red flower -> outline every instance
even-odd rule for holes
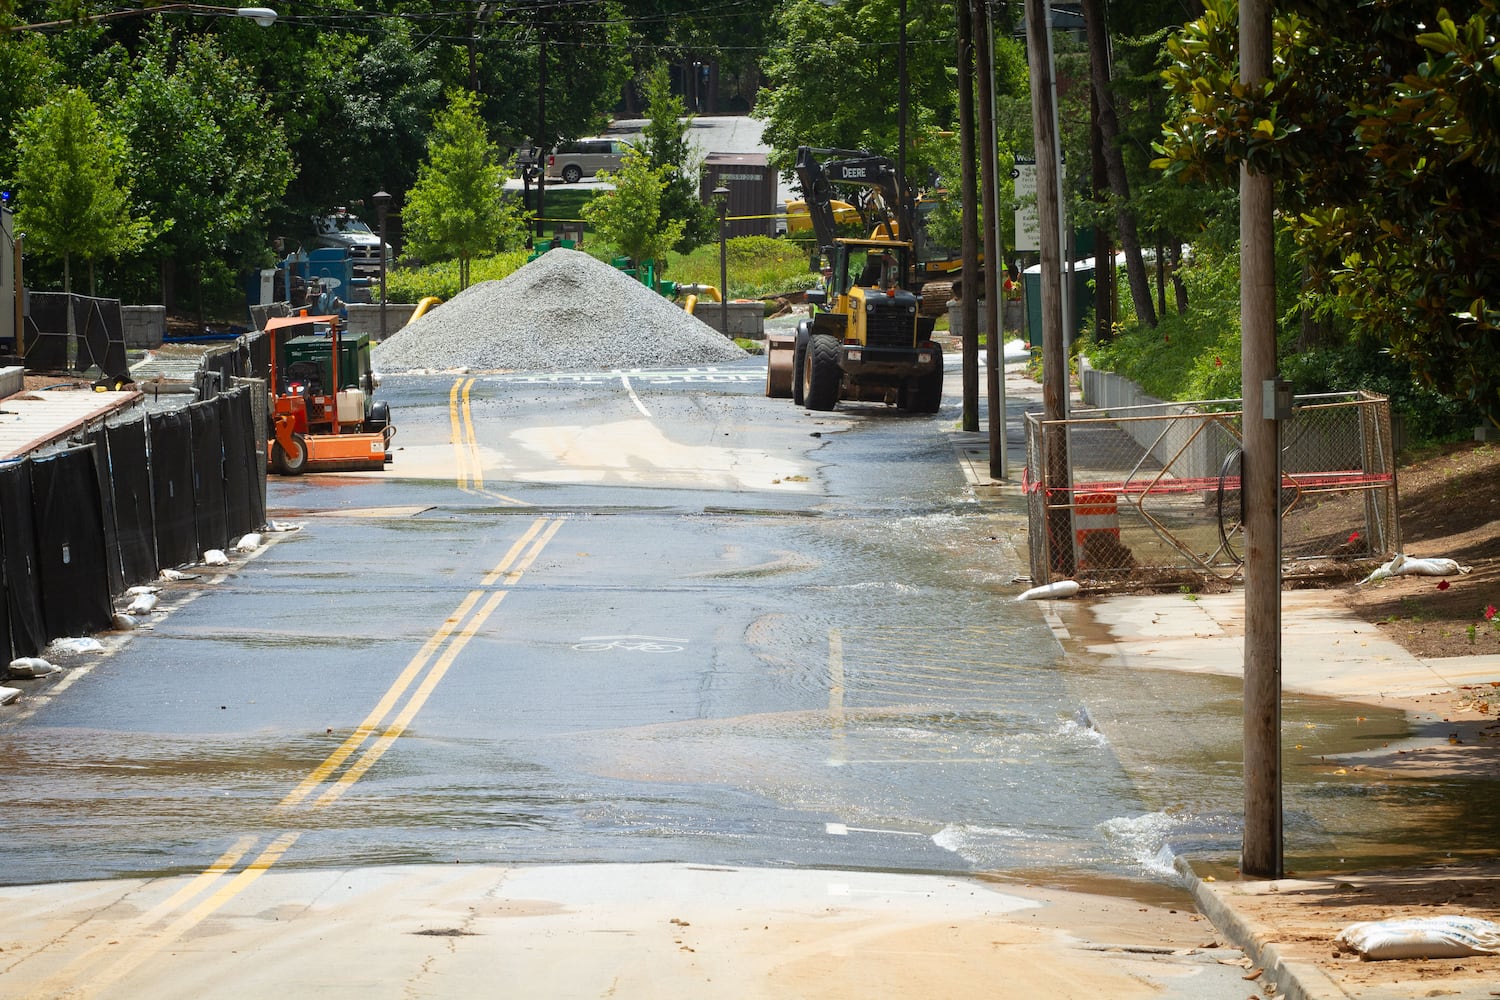
[[[1360,533],[1356,530],[1351,533],[1346,541],[1351,544],[1357,541],[1360,537]]]
[[[1448,581],[1445,579],[1440,581],[1437,585],[1437,589],[1441,591],[1449,589],[1450,585]]]
[[[1223,363],[1221,357],[1216,356],[1214,362],[1216,367],[1222,367]]]
[[[1494,619],[1497,613],[1496,607],[1492,604],[1486,606],[1483,613],[1485,620],[1489,621]]]

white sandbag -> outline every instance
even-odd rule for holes
[[[1045,585],[1034,587],[1018,595],[1014,600],[1019,601],[1029,600],[1073,597],[1079,593],[1080,586],[1076,581],[1064,580]]]
[[[1441,916],[1360,922],[1347,926],[1333,940],[1338,949],[1359,954],[1365,960],[1440,958],[1500,954],[1500,924],[1485,920],[1458,916]]]
[[[42,657],[21,657],[11,661],[8,668],[10,678],[33,679],[46,676],[56,672],[60,669]]]
[[[20,689],[0,686],[0,705],[8,705],[14,702],[20,698],[23,692]]]
[[[138,621],[132,616],[122,613],[114,613],[111,620],[111,625],[114,630],[121,631],[128,631],[133,630],[138,626]]]
[[[127,596],[135,597],[144,594],[152,594],[159,593],[161,588],[155,586],[145,585],[129,587],[126,592]]]
[[[288,522],[280,522],[273,520],[269,520],[266,525],[264,530],[268,532],[292,532],[301,530],[302,525]]]
[[[124,609],[125,613],[132,616],[146,615],[155,609],[159,602],[159,598],[154,594],[147,593],[135,596],[128,606]]]
[[[1360,582],[1358,587],[1382,581],[1396,575],[1455,576],[1472,573],[1472,567],[1462,565],[1453,559],[1445,558],[1412,558],[1398,552],[1392,559],[1375,570]]]
[[[1363,586],[1387,579],[1396,573],[1404,562],[1406,557],[1402,554],[1398,553],[1390,560],[1373,571],[1365,578],[1359,582],[1358,586]]]
[[[262,536],[257,533],[248,533],[240,538],[233,547],[236,552],[250,552],[260,547],[262,543]]]
[[[197,575],[184,572],[179,570],[168,568],[161,571],[160,575],[163,580],[174,581],[179,581],[194,580],[199,578]]]
[[[1451,558],[1413,558],[1409,557],[1404,559],[1398,568],[1392,571],[1398,575],[1410,574],[1432,576],[1450,576],[1467,574],[1473,571],[1471,567],[1461,565]]]
[[[229,561],[226,553],[221,550],[215,549],[211,549],[204,552],[202,561],[205,565],[214,566],[218,566],[227,565]]]
[[[97,639],[90,637],[67,637],[57,639],[49,644],[48,649],[56,653],[83,653],[102,652],[104,647]]]

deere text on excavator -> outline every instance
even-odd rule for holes
[[[921,298],[913,288],[917,257],[911,241],[896,239],[847,239],[836,236],[832,191],[835,184],[859,185],[880,190],[887,211],[898,211],[904,200],[901,185],[889,160],[863,151],[829,150],[798,147],[796,168],[818,243],[818,252],[830,265],[825,288],[808,293],[808,301],[818,308],[812,317],[798,324],[795,335],[768,335],[766,396],[791,399],[813,410],[832,410],[840,400],[883,402],[918,414],[936,412],[942,399],[943,363],[941,347],[931,340],[935,317],[921,315]],[[897,231],[888,218],[886,232]]]

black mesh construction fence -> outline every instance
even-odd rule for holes
[[[24,336],[24,367],[28,370],[63,371],[68,368],[69,336],[67,332],[68,296],[62,293],[29,292],[25,297],[25,311],[23,316]]]
[[[0,467],[0,551],[0,574],[4,581],[6,620],[6,642],[10,649],[10,656],[34,656],[47,642],[41,607],[35,532],[33,522],[31,478],[27,462],[17,462]]]
[[[147,451],[147,423],[144,418],[106,428],[104,435],[107,446],[110,503],[115,521],[116,550],[122,581],[126,587],[155,578],[158,573],[155,544],[156,529],[152,499],[152,487]]]
[[[61,371],[72,369],[81,372],[94,368],[111,377],[128,377],[129,373],[120,301],[116,299],[106,299],[52,292],[31,292],[26,295],[23,321],[25,337],[24,365],[28,370]],[[69,334],[69,315],[71,311],[73,333]]]
[[[87,634],[110,626],[113,599],[130,586],[155,578],[160,567],[196,563],[205,548],[221,548],[264,523],[265,501],[255,402],[264,385],[255,381],[193,406],[86,431],[80,447],[0,466],[0,662],[39,653],[51,639]]]
[[[199,553],[193,484],[193,456],[191,436],[191,418],[185,409],[150,415],[147,425],[153,515],[156,529],[156,560],[159,567],[170,567],[195,562]]]
[[[94,465],[96,492],[101,514],[100,521],[105,539],[105,563],[110,595],[121,595],[127,587],[118,555],[119,545],[116,515],[110,481],[110,473],[106,429],[102,425],[90,429],[85,436],[85,444],[94,451],[95,458]]]
[[[117,377],[129,377],[129,369],[125,345],[121,304],[118,299],[107,299],[73,295],[72,304],[77,341],[75,367],[80,373],[96,366],[105,375]]]
[[[223,479],[227,529],[229,538],[236,538],[259,527],[264,521],[264,504],[260,500],[260,483],[255,471],[256,454],[252,437],[253,415],[250,390],[243,387],[217,397],[212,403],[218,407],[223,451]]]
[[[112,616],[101,509],[92,447],[81,447],[29,462],[38,571],[44,623],[48,638],[82,636],[108,627]]]
[[[220,412],[216,402],[211,400],[188,406],[191,431],[193,493],[197,541],[201,549],[226,549],[229,541],[225,503],[225,477]]]

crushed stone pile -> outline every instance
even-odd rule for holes
[[[558,247],[500,280],[477,283],[409,324],[373,349],[374,364],[383,372],[466,369],[473,371],[500,369],[531,372],[557,372],[688,366],[728,362],[748,356],[745,351],[698,319],[620,271],[580,251]]]

